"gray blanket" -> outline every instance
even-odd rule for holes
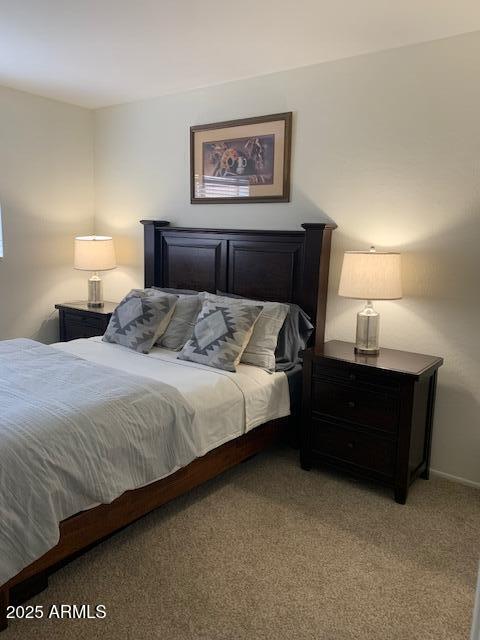
[[[169,385],[95,364],[31,340],[20,339],[0,342],[0,586],[57,544],[59,537],[59,521],[100,503],[109,503],[129,489],[137,488],[165,476],[193,460],[197,456],[191,432],[193,409],[179,392]]]

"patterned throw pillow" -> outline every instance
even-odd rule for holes
[[[198,295],[193,295],[187,294],[185,295],[180,295],[172,317],[168,326],[158,343],[159,346],[176,351],[181,350],[187,341],[191,338],[197,317],[202,307],[202,303]]]
[[[187,342],[178,358],[229,371],[235,372],[243,351],[251,335],[254,325],[262,310],[262,306],[217,304],[209,301],[205,301],[196,322],[191,339]]]
[[[258,305],[262,305],[263,309],[254,327],[253,332],[241,358],[241,362],[259,367],[271,372],[275,371],[276,362],[275,358],[275,354],[279,333],[289,311],[288,305],[283,303],[258,301],[242,298],[234,299],[229,297],[207,293],[201,293],[201,297],[217,304]]]
[[[142,353],[148,353],[167,327],[178,299],[175,295],[157,292],[147,290],[132,290],[119,304],[113,313],[106,331],[103,337],[103,341],[122,345]]]
[[[187,341],[191,337],[197,316],[200,311],[203,300],[198,297],[198,292],[191,290],[154,287],[141,290],[135,289],[130,293],[142,291],[149,296],[157,296],[163,293],[175,294],[178,298],[178,300],[168,325],[158,341],[156,345],[172,350],[177,351],[181,350]]]

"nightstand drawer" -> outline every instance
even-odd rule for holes
[[[99,326],[103,326],[104,320],[94,315],[88,313],[63,311],[64,321],[68,324],[75,324],[81,326],[98,328]]]
[[[314,452],[322,456],[332,459],[332,462],[339,461],[378,473],[386,477],[393,478],[395,465],[395,444],[388,440],[346,427],[341,427],[323,420],[311,419],[311,445]]]
[[[396,398],[381,390],[375,391],[335,382],[330,382],[326,380],[312,379],[312,411],[318,413],[360,424],[392,433],[396,433],[398,420],[398,402]]]
[[[62,340],[67,341],[83,338],[88,338],[103,335],[108,324],[110,316],[106,314],[98,315],[91,313],[73,312],[62,310],[60,314],[61,327],[63,328],[62,334]]]
[[[113,312],[118,305],[113,302],[105,302],[104,306],[96,308],[89,307],[87,302],[83,301],[73,302],[54,305],[59,311],[59,333],[60,341],[68,341],[83,338],[87,338],[104,335]]]
[[[381,372],[365,367],[359,367],[355,365],[350,365],[332,360],[327,361],[313,362],[313,378],[327,378],[352,385],[366,385],[385,388],[395,392],[399,387],[399,382],[397,378],[388,376]]]
[[[105,330],[97,324],[95,325],[91,325],[87,323],[81,323],[70,321],[65,326],[65,341],[68,341],[81,338],[88,338],[96,336],[103,335]]]

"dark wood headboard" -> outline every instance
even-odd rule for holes
[[[337,226],[333,224],[302,224],[303,231],[213,229],[170,227],[168,221],[142,220],[144,228],[145,286],[171,287],[213,292],[219,290],[255,299],[297,303],[309,314],[316,328],[315,345],[321,345],[324,340],[326,305],[331,239],[332,232]]]

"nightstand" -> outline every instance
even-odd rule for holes
[[[309,349],[304,352],[304,374],[300,456],[302,468],[309,470],[312,464],[318,463],[393,487],[396,502],[405,504],[409,487],[418,475],[428,480],[429,472],[432,428],[438,367],[443,364],[443,358],[382,348],[378,356],[354,354],[354,344],[338,341],[324,343],[321,352]]]
[[[92,308],[88,307],[87,302],[80,301],[78,302],[71,302],[54,305],[59,311],[59,329],[60,341],[63,342],[81,338],[87,338],[95,336],[103,335],[107,327],[112,314],[118,303],[109,302],[105,302],[103,307],[99,308]]]

